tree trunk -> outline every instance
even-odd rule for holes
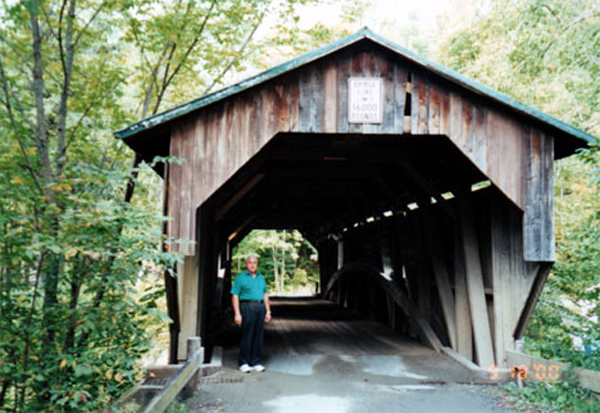
[[[276,291],[279,292],[280,288],[279,281],[278,269],[277,264],[277,249],[275,244],[272,248],[272,255],[274,274]]]
[[[283,231],[282,240],[283,238],[282,250],[281,259],[282,257],[281,264],[281,290],[283,293],[285,286],[285,277],[286,273],[285,268],[285,250],[286,252],[285,244],[286,232],[284,229]]]

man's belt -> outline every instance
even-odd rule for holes
[[[263,303],[263,300],[247,300],[243,299],[239,301],[242,301],[240,302],[253,303]]]

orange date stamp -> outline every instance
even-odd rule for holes
[[[544,381],[546,380],[555,381],[559,380],[561,366],[554,364],[548,364],[534,363],[530,366],[523,364],[516,366],[514,365],[510,367],[511,372],[510,379],[526,380],[529,378],[535,379],[537,381]],[[499,367],[495,364],[488,367],[489,377],[490,380],[499,380]]]

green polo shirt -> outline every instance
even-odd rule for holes
[[[262,300],[267,291],[266,282],[263,275],[257,272],[255,278],[245,270],[237,276],[231,289],[231,294],[238,296],[240,300]]]

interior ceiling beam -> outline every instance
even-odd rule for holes
[[[250,223],[256,219],[256,216],[252,215],[251,215],[245,220],[244,220],[242,224],[238,226],[235,230],[228,235],[228,241],[231,241],[230,242],[239,234],[250,225]]]
[[[425,177],[409,162],[403,162],[402,167],[415,182],[427,193],[429,197],[434,199],[448,215],[454,218],[456,215],[452,209],[448,207],[441,196],[442,190],[435,184],[429,179]]]
[[[284,140],[279,135],[232,177],[212,198],[216,217],[222,228],[230,234],[246,232],[247,228],[271,227],[276,228],[310,228],[312,233],[325,235],[365,221],[369,217],[381,217],[384,211],[411,212],[407,206],[416,201],[420,207],[432,208],[431,198],[437,199],[443,208],[442,188],[455,188],[460,182],[480,180],[481,174],[458,150],[448,139],[437,137],[405,137],[392,139],[376,136],[338,136],[286,135]],[[255,217],[251,224],[245,223],[249,216]]]
[[[326,187],[324,192],[317,192],[308,197],[308,193],[296,187],[292,192],[286,193],[266,185],[261,188],[261,193],[257,193],[243,203],[239,203],[226,220],[232,221],[235,226],[246,214],[252,214],[262,218],[266,216],[275,219],[279,216],[286,221],[291,216],[309,216],[315,224],[319,222],[328,222],[327,226],[337,230],[361,221],[371,216],[378,216],[388,210],[405,210],[407,204],[414,200],[414,196],[407,192],[403,192],[401,196],[396,196],[394,200],[390,201],[389,193],[379,190],[377,185],[372,182],[365,182],[364,185],[345,189],[340,193],[331,194]],[[276,196],[264,196],[262,191]]]
[[[434,151],[422,151],[406,149],[402,151],[392,147],[384,148],[371,148],[366,146],[362,148],[350,151],[346,150],[325,150],[318,148],[313,150],[299,146],[296,148],[288,148],[284,151],[276,152],[272,160],[286,162],[318,162],[331,165],[347,163],[355,165],[384,164],[394,164],[404,160],[416,160],[420,162],[428,162],[442,158],[446,158],[455,159],[456,157],[452,150],[447,148],[444,150],[438,149]]]

